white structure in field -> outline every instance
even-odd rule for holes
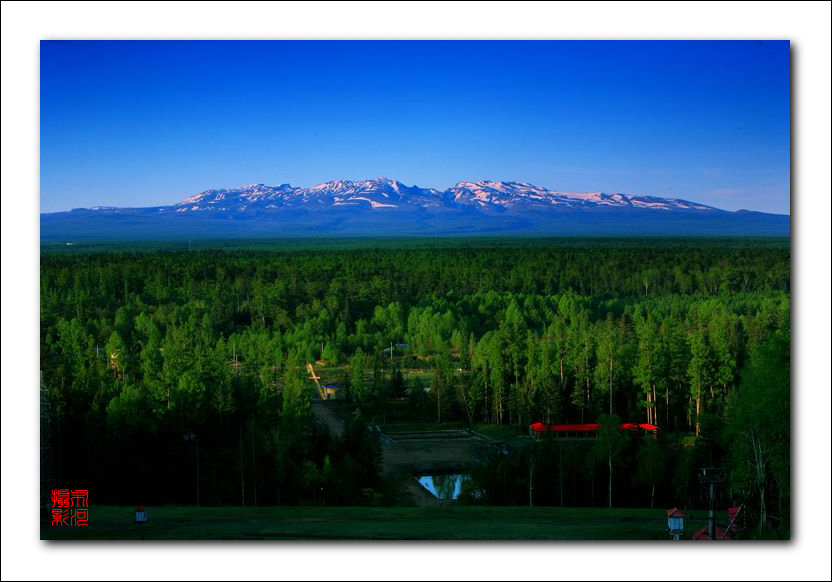
[[[675,540],[678,540],[680,535],[684,533],[685,516],[684,512],[675,507],[667,510],[668,531],[673,536]]]

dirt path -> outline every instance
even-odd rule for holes
[[[345,426],[343,422],[334,411],[329,403],[321,400],[311,400],[311,410],[320,421],[327,426],[330,432],[334,437],[341,438],[343,434]]]

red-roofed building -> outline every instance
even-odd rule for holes
[[[684,527],[685,513],[676,507],[667,510],[668,529],[669,533],[673,535],[675,539],[679,539],[679,535],[684,533]]]
[[[728,508],[728,521],[727,530],[729,533],[733,533],[739,530],[742,525],[742,520],[741,513],[742,506],[736,507]]]
[[[714,540],[728,540],[733,539],[723,529],[718,526],[714,526]],[[708,530],[708,526],[705,526],[695,532],[692,537],[693,540],[709,540]]]

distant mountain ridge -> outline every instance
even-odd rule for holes
[[[580,193],[548,190],[525,182],[490,181],[460,182],[444,191],[408,185],[385,177],[372,180],[337,180],[306,188],[283,184],[276,186],[253,184],[233,189],[209,189],[172,205],[142,208],[95,207],[41,215],[41,238],[45,240],[79,237],[94,238],[169,238],[177,236],[196,236],[200,238],[351,235],[418,236],[490,235],[532,236],[731,235],[788,236],[789,216],[745,211],[731,212],[683,199],[598,192]]]
[[[358,205],[372,208],[394,208],[402,205],[437,206],[457,204],[463,206],[511,208],[519,205],[570,208],[611,207],[700,210],[718,210],[712,207],[684,200],[597,192],[583,193],[552,191],[523,182],[496,182],[484,180],[477,182],[460,182],[445,191],[406,185],[396,180],[378,178],[364,181],[341,180],[324,183],[310,188],[294,187],[287,183],[276,187],[254,184],[231,190],[215,189],[205,191],[176,204],[178,212],[199,211],[230,211],[235,205],[238,210],[253,204],[260,204],[267,208],[304,204],[330,204],[334,206]]]

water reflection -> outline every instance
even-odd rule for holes
[[[444,501],[449,500],[456,500],[459,496],[462,490],[463,484],[471,478],[468,474],[438,474],[418,476],[418,480],[421,485],[437,498]]]

